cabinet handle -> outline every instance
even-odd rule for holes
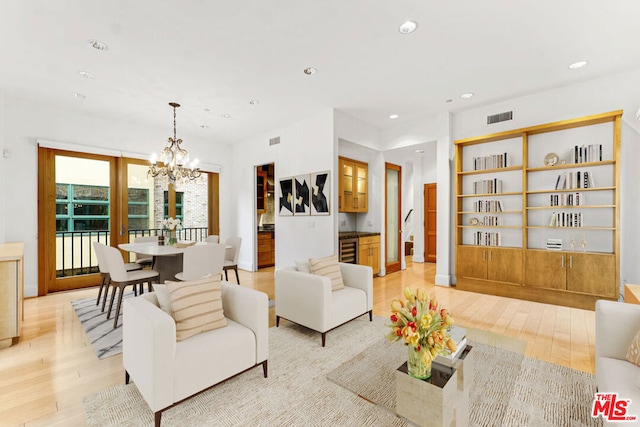
[[[354,197],[354,208],[356,208],[357,210],[358,206],[358,197]]]
[[[561,267],[564,268],[564,255],[562,255],[561,258]]]
[[[570,257],[570,268],[572,268],[572,254]]]

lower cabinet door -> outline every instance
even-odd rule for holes
[[[573,291],[610,297],[616,297],[618,293],[615,268],[615,255],[611,254],[577,253],[568,253],[569,261],[567,267],[567,289]]]
[[[523,284],[523,275],[522,260],[523,252],[521,249],[501,248],[492,247],[488,248],[487,278],[493,281]]]
[[[487,279],[487,255],[488,247],[471,246],[464,246],[462,245],[457,247],[456,277],[483,279]]]
[[[527,250],[525,258],[525,277],[524,279],[525,285],[543,288],[566,290],[566,271],[565,266],[567,262],[567,257],[565,252],[557,251],[533,250]]]

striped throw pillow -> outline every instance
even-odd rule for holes
[[[344,288],[344,284],[340,269],[338,262],[338,255],[331,255],[331,256],[320,258],[309,258],[310,273],[325,276],[331,278],[332,290],[333,291],[339,290]]]
[[[221,281],[210,278],[180,282],[167,282],[166,286],[171,299],[171,306],[176,326],[176,340],[181,341],[204,332],[227,326],[227,322],[224,316],[221,295]]]

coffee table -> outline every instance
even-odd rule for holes
[[[461,380],[468,386],[468,402],[464,402],[464,408],[456,410],[456,415],[468,407],[469,424],[473,424],[474,408],[494,408],[494,412],[503,413],[507,409],[506,405],[516,386],[516,382],[526,347],[526,341],[464,326],[467,330],[468,347],[471,347],[469,355],[474,355],[472,359],[464,359],[469,368],[469,360],[474,360],[473,375],[465,375],[466,371],[457,373],[453,384],[457,386]],[[349,390],[365,400],[382,408],[400,417],[408,419],[399,402],[402,397],[398,392],[396,384],[398,368],[407,361],[407,347],[398,342],[390,342],[382,337],[380,341],[367,348],[351,359],[343,363],[327,375],[327,379]],[[486,368],[483,361],[497,358],[501,360],[499,372],[493,371],[496,366]],[[491,383],[496,391],[493,395],[487,395],[484,386]],[[430,420],[424,425],[438,425]],[[452,398],[447,397],[445,403],[450,402]],[[414,419],[411,423],[420,423]]]

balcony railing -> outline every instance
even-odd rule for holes
[[[96,230],[93,231],[56,232],[56,277],[66,277],[90,274],[99,272],[97,259],[93,250],[92,243],[96,241],[110,246],[110,232],[107,230]],[[208,227],[189,227],[178,231],[177,236],[178,240],[204,241],[208,234]],[[149,229],[129,230],[128,237],[129,242],[133,242],[136,237],[162,235],[163,231],[160,227],[155,229]]]

